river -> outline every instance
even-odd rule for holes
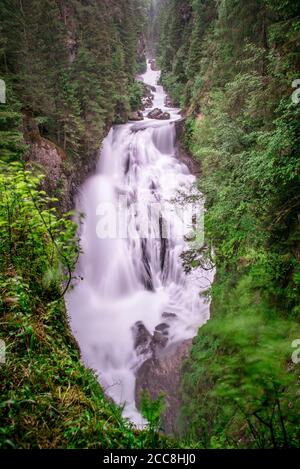
[[[165,107],[166,94],[158,83],[160,72],[152,70],[149,63],[147,71],[142,77],[145,83],[155,87],[153,108],[159,108],[170,113],[171,119],[160,121],[147,118],[148,108],[144,113],[144,121],[114,126],[104,140],[96,172],[82,187],[77,199],[76,209],[85,215],[80,230],[82,251],[76,273],[82,279],[77,281],[67,297],[67,303],[71,327],[81,349],[82,359],[86,366],[94,369],[107,395],[124,407],[123,415],[138,425],[143,423],[135,403],[135,378],[137,370],[150,354],[137,352],[137,324],[142,324],[152,335],[158,326],[162,325],[166,346],[194,337],[199,327],[209,319],[209,302],[199,295],[211,285],[212,273],[198,269],[189,275],[184,272],[180,255],[187,248],[187,239],[198,221],[202,227],[203,201],[197,198],[192,202],[182,199],[182,194],[195,193],[195,178],[176,156],[175,121],[180,118],[179,109]]]

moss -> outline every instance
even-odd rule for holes
[[[1,327],[1,338],[6,342],[6,363],[1,365],[0,371],[1,379],[1,401],[0,412],[1,417],[0,448],[140,448],[147,447],[149,443],[149,431],[138,431],[122,418],[120,408],[106,398],[92,371],[85,369],[81,363],[78,348],[69,330],[63,301],[54,302],[45,307],[38,302],[31,314],[25,315],[20,312],[17,303],[6,301]],[[173,446],[162,436],[158,441],[158,446]]]

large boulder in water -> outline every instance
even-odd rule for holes
[[[149,112],[147,117],[151,119],[165,120],[169,120],[170,118],[170,114],[166,112],[164,112],[160,109],[158,108],[156,108]]]
[[[157,108],[154,109],[150,112],[149,112],[147,117],[151,119],[155,119],[161,114],[162,114],[163,111],[161,109]]]
[[[169,120],[171,116],[170,117],[170,113],[166,112],[163,112],[160,116],[159,114],[159,118],[158,116],[157,119],[162,120]]]
[[[174,435],[178,434],[177,427],[177,420],[180,414],[181,403],[180,394],[180,390],[183,373],[183,367],[184,361],[188,358],[192,345],[192,339],[174,344],[157,352],[156,356],[154,356],[145,361],[137,371],[136,380],[135,396],[137,408],[140,408],[141,402],[141,398],[143,391],[148,391],[153,399],[157,399],[161,392],[164,394],[166,407],[162,416],[162,426],[165,433]]]
[[[175,320],[177,317],[178,316],[174,313],[169,312],[165,312],[162,314],[162,318],[170,320]]]
[[[138,356],[143,356],[145,360],[151,356],[155,357],[163,348],[165,348],[168,342],[169,329],[170,325],[166,323],[162,323],[156,326],[153,337],[143,323],[142,321],[137,321],[134,325],[132,329],[134,342],[134,348]]]
[[[140,121],[144,119],[143,114],[141,111],[134,111],[136,112],[131,112],[129,115],[129,120],[132,121]]]
[[[143,355],[152,355],[152,349],[151,345],[152,341],[152,337],[150,333],[145,326],[142,321],[138,321],[133,327],[132,332],[133,330],[134,346],[135,350],[138,356]]]

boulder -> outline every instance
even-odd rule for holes
[[[144,119],[143,114],[141,111],[134,111],[136,112],[131,112],[129,115],[129,120],[132,121],[140,121]]]
[[[152,108],[153,104],[153,100],[149,97],[145,98],[142,99],[143,106],[145,109],[148,108]]]
[[[170,97],[168,96],[166,96],[165,101],[165,106],[171,108],[175,107],[174,106],[174,105]]]
[[[165,312],[163,312],[162,317],[165,319],[173,320],[178,316],[175,313]]]
[[[147,390],[153,399],[157,399],[160,393],[164,393],[166,407],[162,416],[162,427],[165,433],[174,435],[178,434],[177,422],[182,404],[180,397],[180,391],[183,373],[183,364],[189,355],[192,345],[192,340],[186,340],[163,349],[156,357],[150,358],[141,365],[137,372],[136,379],[135,397],[137,407],[140,408],[142,392]]]
[[[162,110],[158,108],[153,109],[151,112],[149,112],[147,117],[152,119],[156,119],[158,116],[162,114]]]
[[[166,323],[162,323],[157,326],[156,327],[153,335],[152,336],[145,326],[141,320],[135,323],[132,329],[134,341],[134,348],[138,356],[143,356],[145,360],[151,356],[155,357],[161,350],[165,348],[168,342],[169,327],[171,327]]]
[[[138,321],[133,327],[134,347],[138,356],[143,355],[147,355],[147,356],[152,354],[152,350],[151,345],[152,341],[152,337],[150,333],[145,326],[141,321]]]
[[[170,326],[170,325],[166,323],[162,323],[157,326],[156,325],[155,331],[162,333],[164,335],[168,335],[168,330]]]
[[[156,108],[149,112],[147,117],[151,119],[166,120],[170,119],[170,114],[166,112],[164,112],[160,109],[158,108]]]
[[[157,119],[162,120],[169,120],[171,116],[170,117],[170,113],[166,112],[164,112],[158,116]]]
[[[156,357],[158,352],[166,347],[166,346],[168,342],[168,336],[163,333],[160,331],[155,330],[151,344],[151,347],[153,352],[153,356]]]

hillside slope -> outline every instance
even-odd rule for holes
[[[158,52],[163,73],[162,79],[176,103],[184,108],[187,116],[184,143],[191,153],[201,162],[202,170],[199,186],[206,198],[205,236],[209,251],[213,250],[218,276],[212,288],[212,320],[200,330],[186,368],[183,396],[184,405],[183,420],[188,423],[191,438],[199,440],[204,447],[294,447],[299,445],[299,365],[291,360],[300,334],[300,257],[299,192],[300,105],[296,88],[300,65],[299,44],[299,5],[293,1],[269,0],[260,1],[212,0],[159,0],[156,7],[157,15],[154,31],[159,31]],[[193,254],[193,267],[197,258],[197,249]]]
[[[129,111],[138,105],[142,91],[133,78],[145,65],[142,29],[145,19],[144,3],[140,0],[86,1],[74,0],[19,1],[3,0],[0,11],[0,78],[6,82],[6,103],[0,103],[0,152],[1,164],[0,187],[0,305],[1,337],[6,347],[6,361],[0,364],[1,399],[0,410],[0,448],[137,448],[169,446],[169,442],[152,430],[138,431],[121,417],[121,409],[106,398],[92,371],[84,368],[80,361],[80,353],[69,329],[63,298],[78,256],[79,249],[75,226],[70,220],[70,213],[61,215],[69,207],[78,186],[95,165],[102,140],[112,123],[127,121]]]

